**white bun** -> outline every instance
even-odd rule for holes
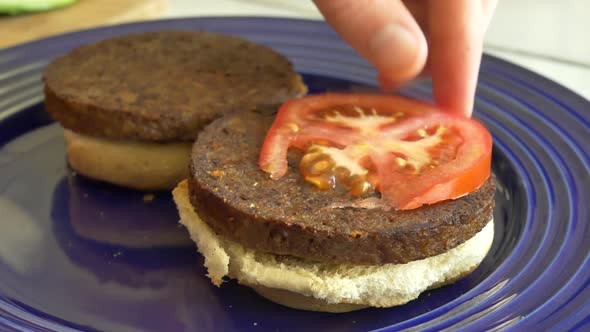
[[[208,225],[200,219],[189,200],[187,181],[183,181],[173,191],[174,199],[178,208],[182,224],[186,226],[192,238],[205,258],[205,265],[208,270],[208,276],[214,284],[219,286],[225,276],[235,279],[241,284],[254,288],[259,294],[277,303],[298,309],[333,312],[342,312],[360,309],[368,306],[379,307],[389,307],[404,304],[416,298],[425,290],[452,282],[468,274],[478,266],[486,255],[493,241],[494,229],[493,221],[489,222],[481,231],[472,238],[458,246],[442,254],[403,264],[387,264],[379,266],[337,265],[313,262],[289,256],[281,256],[255,251],[216,235]]]
[[[66,143],[67,158],[70,165],[76,172],[91,178],[108,182],[125,187],[142,190],[168,190],[173,188],[178,182],[187,177],[190,153],[192,144],[188,142],[158,143],[152,142],[110,140],[76,133],[66,129],[64,134]]]

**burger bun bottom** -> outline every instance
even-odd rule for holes
[[[260,295],[272,301],[288,307],[311,311],[334,312],[346,312],[369,307],[390,307],[404,304],[417,298],[423,291],[451,283],[471,273],[485,257],[492,243],[494,235],[494,224],[492,220],[475,236],[447,252],[434,256],[404,264],[388,264],[377,266],[341,265],[312,262],[290,256],[282,256],[256,251],[219,236],[204,222],[200,218],[190,202],[187,181],[183,181],[174,189],[173,194],[183,225],[187,227],[191,237],[204,257],[208,275],[214,285],[220,286],[225,276],[236,280],[241,284],[252,288]]]
[[[67,159],[72,169],[85,176],[129,188],[147,191],[170,190],[181,180],[187,177],[190,152],[193,143],[187,142],[176,142],[164,143],[118,140],[113,140],[80,134],[66,129],[64,133],[66,144]]]

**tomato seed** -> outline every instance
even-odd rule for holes
[[[407,164],[407,160],[403,158],[399,157],[396,157],[396,163],[401,167],[405,167]]]
[[[326,171],[331,165],[331,163],[329,161],[325,160],[321,160],[312,165],[311,170],[314,173],[320,173]]]
[[[299,132],[300,128],[296,123],[289,123],[288,126],[291,131],[295,133]]]

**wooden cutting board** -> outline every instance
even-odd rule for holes
[[[56,34],[105,25],[142,20],[159,17],[167,8],[168,0],[80,0],[74,4],[68,7],[47,12],[10,17],[0,17],[0,48],[7,47]]]

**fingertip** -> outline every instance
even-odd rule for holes
[[[386,26],[371,39],[370,46],[371,59],[379,73],[380,83],[384,88],[411,80],[417,76],[423,69],[426,62],[428,50],[426,39],[419,29],[408,28],[408,27],[398,23]]]
[[[373,65],[385,82],[403,83],[412,79],[420,73],[426,61],[427,55],[427,43],[421,28],[405,5],[402,0],[374,0],[370,1],[346,0],[313,0],[328,22],[340,35],[345,40]]]
[[[380,74],[378,74],[378,80],[379,86],[382,91],[386,93],[390,93],[395,91],[399,86],[399,84],[388,77]]]
[[[474,96],[472,91],[461,93],[461,90],[456,90],[454,91],[445,89],[440,87],[441,84],[437,84],[438,88],[434,89],[434,98],[437,106],[446,111],[451,113],[460,114],[469,117],[472,115],[474,103]]]

